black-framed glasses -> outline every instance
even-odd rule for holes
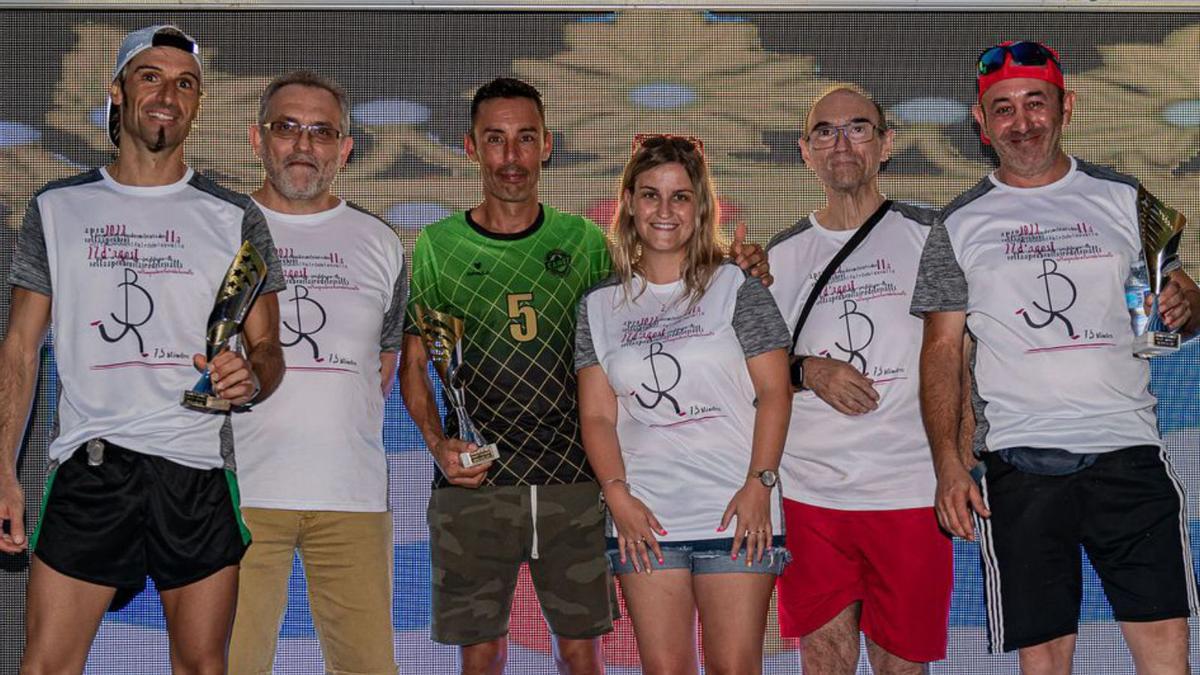
[[[654,133],[637,133],[633,139],[631,152],[635,153],[641,148],[652,148],[671,143],[684,152],[697,152],[704,158],[704,148],[703,141],[698,137],[687,135],[664,134]]]
[[[297,140],[306,130],[313,142],[322,143],[333,143],[339,140],[343,134],[338,128],[323,123],[305,124],[290,120],[280,120],[262,124],[261,126],[277,138],[284,140]]]
[[[827,149],[835,146],[839,135],[843,135],[850,144],[862,144],[874,140],[878,131],[882,131],[881,127],[869,121],[862,120],[839,125],[824,124],[813,129],[804,138],[813,149]]]
[[[980,55],[977,61],[977,69],[980,76],[988,75],[1003,69],[1009,55],[1014,65],[1040,67],[1052,62],[1061,72],[1061,65],[1055,53],[1047,47],[1039,43],[1031,41],[1020,41],[1007,45],[997,45],[984,50]]]

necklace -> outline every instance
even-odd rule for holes
[[[661,284],[658,286],[669,286],[664,298],[664,296],[655,289],[655,285],[643,279],[645,295],[649,295],[657,304],[659,308],[658,314],[665,314],[668,309],[677,304],[680,285],[678,281],[667,284]]]

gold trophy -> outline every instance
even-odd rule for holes
[[[461,343],[464,332],[463,319],[442,312],[415,305],[416,322],[429,355],[441,379],[448,403],[456,418],[460,435],[463,439],[476,445],[475,451],[458,453],[463,467],[467,468],[498,459],[500,455],[496,443],[487,443],[469,418],[466,409],[465,394],[459,374],[462,363]]]
[[[267,266],[259,253],[249,241],[244,241],[225,275],[209,317],[206,339],[206,358],[210,363],[215,356],[228,347],[231,340],[240,333],[245,318],[263,286],[267,273]],[[209,413],[225,413],[231,410],[231,402],[216,395],[212,385],[210,372],[206,369],[193,389],[183,392],[181,405],[193,410]]]
[[[1186,219],[1182,214],[1165,204],[1140,186],[1137,197],[1137,209],[1143,254],[1132,266],[1125,286],[1127,307],[1129,311],[1134,334],[1133,353],[1142,359],[1177,352],[1181,343],[1181,334],[1169,329],[1163,324],[1158,307],[1158,297],[1170,273],[1181,267],[1178,250]],[[1147,309],[1147,301],[1151,296],[1152,300]]]

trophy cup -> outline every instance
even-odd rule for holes
[[[461,465],[466,468],[498,459],[500,455],[495,443],[487,443],[467,415],[464,390],[458,376],[462,364],[461,343],[464,330],[463,321],[452,315],[416,305],[415,310],[417,325],[429,355],[440,377],[449,405],[456,417],[460,436],[479,447],[474,451],[459,453]]]
[[[1176,352],[1181,344],[1181,335],[1166,328],[1162,321],[1158,307],[1158,297],[1169,274],[1181,266],[1178,249],[1186,219],[1183,215],[1165,204],[1140,186],[1137,197],[1137,208],[1143,255],[1133,263],[1125,286],[1127,303],[1134,335],[1133,353],[1142,359]],[[1151,295],[1153,300],[1147,309],[1147,300]]]
[[[263,286],[267,273],[267,267],[259,253],[249,241],[244,241],[225,275],[209,317],[206,339],[206,358],[210,363],[215,356],[228,347],[230,341],[239,334],[245,318]],[[190,390],[183,393],[181,405],[193,410],[210,413],[225,413],[231,410],[231,402],[216,395],[212,385],[210,372],[205,369],[196,385]]]

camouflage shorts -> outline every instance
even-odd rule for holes
[[[468,645],[497,639],[508,634],[509,616],[521,563],[529,562],[530,575],[550,630],[559,637],[578,639],[597,637],[611,630],[616,607],[615,590],[605,554],[604,519],[595,482],[569,485],[531,486],[496,486],[473,489],[446,487],[433,490],[428,509],[432,570],[432,639],[445,644]]]

